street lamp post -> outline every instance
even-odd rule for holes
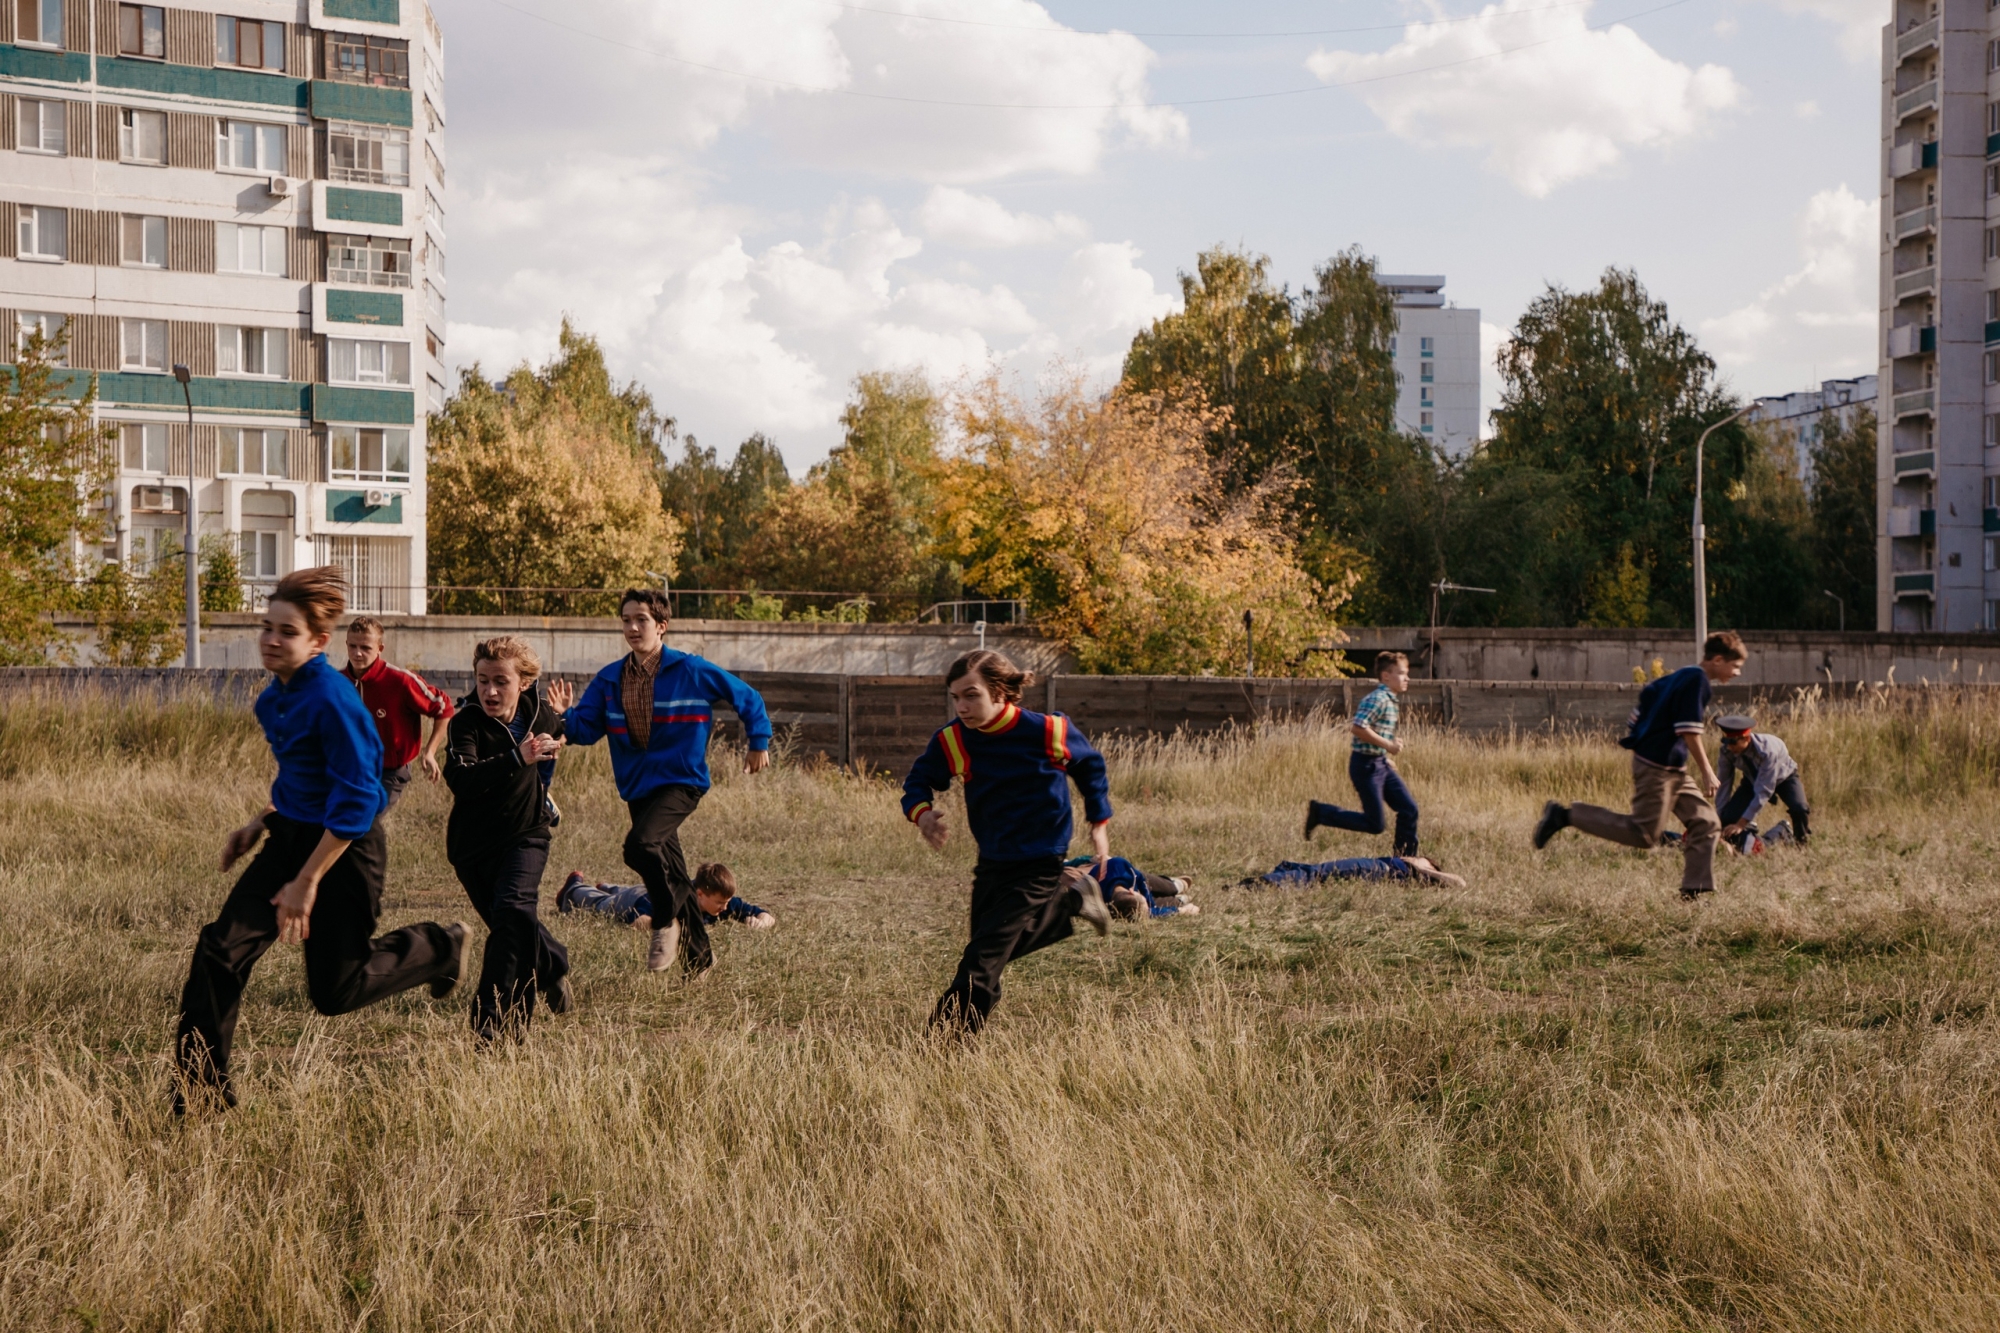
[[[184,543],[185,589],[185,635],[184,668],[200,668],[199,618],[200,614],[197,533],[197,516],[194,420],[191,401],[190,372],[187,366],[175,363],[171,371],[182,388],[187,412],[187,475],[188,485],[185,507]]]
[[[1753,402],[1703,430],[1697,442],[1695,492],[1692,523],[1695,631],[1695,658],[1700,661],[1707,636],[1707,598],[1705,572],[1705,529],[1703,519],[1703,469],[1705,444],[1708,437],[1715,431],[1734,422],[1756,408]]]
[[[1822,590],[1824,595],[1836,601],[1839,612],[1839,630],[1844,634],[1844,599],[1829,590]]]

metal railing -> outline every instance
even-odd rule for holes
[[[917,616],[919,623],[942,624],[1026,624],[1025,603],[1022,599],[964,599],[935,603],[923,609]]]
[[[1911,55],[1928,47],[1937,45],[1941,36],[1941,19],[1933,18],[1898,35],[1895,42],[1895,58],[1899,63]]]
[[[1937,80],[1931,80],[1896,97],[1894,103],[1894,117],[1900,120],[1926,107],[1935,107],[1938,103],[1939,85]]]
[[[764,620],[907,621],[915,618],[919,600],[912,594],[808,590],[742,589],[666,589],[671,614],[677,618]],[[428,585],[427,609],[434,614],[616,617],[623,588],[518,587],[452,585]]]
[[[1927,267],[1895,276],[1893,288],[1895,299],[1901,300],[1913,295],[1936,291],[1937,282],[1937,269],[1935,264]]]
[[[1892,412],[1894,417],[1899,418],[1910,415],[1928,414],[1933,413],[1936,395],[1935,389],[1927,389],[1895,395],[1892,400]]]
[[[1939,212],[1934,204],[1895,215],[1894,221],[1893,238],[1900,241],[1927,231],[1935,231]]]

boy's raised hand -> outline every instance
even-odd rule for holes
[[[946,844],[948,833],[948,828],[942,815],[934,807],[920,815],[918,819],[918,827],[926,843],[934,850],[942,850]]]
[[[573,706],[575,694],[574,686],[568,681],[560,678],[551,678],[546,694],[548,706],[557,712],[566,712]]]

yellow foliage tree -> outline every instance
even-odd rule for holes
[[[1258,664],[1262,674],[1332,674],[1342,666],[1338,653],[1307,654],[1339,641],[1335,614],[1352,584],[1329,587],[1307,574],[1274,512],[1291,494],[1292,483],[1280,472],[1254,490],[1229,492],[1203,446],[1221,417],[1203,401],[1121,388],[1099,398],[1088,394],[1075,375],[1064,376],[1033,406],[1009,393],[996,374],[959,395],[953,413],[962,448],[940,471],[936,517],[943,552],[964,562],[966,583],[993,597],[1021,597],[1042,627],[1066,642],[1084,670],[1099,673],[1172,674],[1237,673],[1245,666],[1244,611],[1255,616]]]

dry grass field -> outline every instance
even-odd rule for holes
[[[1623,801],[1624,756],[1601,737],[1490,743],[1418,732],[1402,763],[1425,809],[1425,838],[1467,890],[1395,884],[1252,893],[1217,887],[1303,851],[1298,822],[1307,795],[1345,796],[1343,736],[1303,725],[1221,743],[1113,747],[1114,847],[1147,867],[1194,875],[1201,918],[1118,925],[1017,964],[989,1034],[970,1049],[926,1043],[921,1024],[961,945],[970,845],[935,857],[899,819],[893,784],[792,764],[723,779],[686,831],[694,856],[727,860],[780,928],[720,930],[718,969],[697,985],[644,973],[642,938],[597,921],[557,920],[577,966],[578,1012],[537,1021],[525,1045],[481,1054],[469,1039],[465,999],[406,998],[332,1021],[309,1010],[296,949],[274,949],[254,977],[239,1035],[239,1111],[183,1125],[168,1118],[166,1051],[192,936],[227,891],[213,861],[223,832],[256,808],[270,770],[246,710],[24,700],[0,706],[0,1321],[6,1330],[1106,1329],[1963,1329],[2000,1327],[2000,1028],[1995,856],[2000,703],[1915,697],[1786,722],[1816,807],[1817,845],[1724,864],[1714,900],[1683,906],[1672,853],[1626,852],[1566,834],[1538,857],[1526,834],[1544,796]],[[394,817],[387,924],[471,916],[442,856],[445,793],[420,785]],[[602,749],[566,756],[557,791],[567,811],[543,901],[571,865],[614,878],[622,826]],[[1382,852],[1387,841],[1320,833],[1319,856]]]

